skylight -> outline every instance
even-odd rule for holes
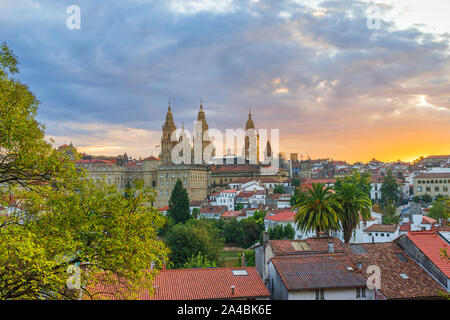
[[[304,241],[296,241],[298,242],[292,241],[291,244],[296,251],[302,251],[311,250],[310,246]]]
[[[409,279],[409,277],[405,274],[402,273],[402,274],[399,275],[403,278],[401,279]]]
[[[247,270],[232,270],[233,275],[236,276],[243,276],[248,275],[248,274]]]

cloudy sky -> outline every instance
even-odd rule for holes
[[[450,0],[321,1],[317,0],[103,0],[0,0],[0,41],[6,41],[21,61],[18,78],[29,86],[40,101],[39,118],[46,126],[47,137],[54,139],[57,145],[72,141],[79,150],[93,154],[116,155],[126,152],[134,157],[157,155],[161,129],[169,100],[172,104],[176,124],[192,128],[202,96],[209,126],[220,129],[244,127],[250,106],[257,128],[280,129],[280,150],[312,157],[328,157],[350,161],[367,161],[374,157],[381,160],[412,160],[421,155],[450,154],[450,21],[447,16],[450,11]],[[81,29],[69,30],[66,24],[69,5],[78,5],[81,11]],[[370,18],[368,23],[374,4],[380,11],[379,25]]]

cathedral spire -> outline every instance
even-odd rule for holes
[[[253,129],[255,129],[255,126],[253,121],[252,119],[251,110],[249,107],[249,112],[248,119],[246,125],[246,130]]]

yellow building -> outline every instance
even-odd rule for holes
[[[420,174],[413,179],[414,191],[414,195],[420,195],[428,194],[433,197],[438,196],[436,195],[450,196],[449,187],[450,189],[450,172],[434,172],[432,173],[424,173]]]

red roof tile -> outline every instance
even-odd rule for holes
[[[382,279],[380,291],[388,299],[437,298],[442,287],[434,280],[417,264],[395,243],[391,242],[386,243],[378,243],[356,244],[350,245],[350,254],[352,255],[354,262],[362,262],[362,270],[367,270],[368,266],[373,265],[380,267]],[[404,279],[400,274],[405,274],[409,279]],[[361,246],[364,250],[360,250]]]
[[[445,249],[450,250],[449,246],[444,239],[439,236],[438,232],[432,231],[414,231],[407,234],[407,237],[429,258],[446,276],[450,278],[450,263],[441,257],[441,249]]]
[[[270,245],[275,254],[296,253],[324,252],[328,252],[328,243],[333,241],[335,253],[339,251],[343,252],[344,248],[341,240],[337,238],[331,237],[323,237],[319,238],[309,238],[301,240],[270,240]],[[301,244],[305,244],[308,246],[301,246],[306,249],[302,250],[297,249],[293,246],[297,243]]]
[[[266,216],[265,220],[266,219],[272,221],[295,221],[294,216],[295,218],[295,212],[288,210],[290,211],[284,211],[280,213],[270,216]]]
[[[366,287],[367,278],[356,267],[351,259],[347,256],[343,254],[312,254],[310,255],[292,255],[276,256],[271,260],[287,289],[294,291],[317,289],[338,288],[345,288]],[[351,266],[352,270],[346,268]]]
[[[192,300],[215,299],[228,299],[258,297],[269,297],[270,293],[263,283],[255,268],[217,268],[195,269],[178,269],[162,270],[156,276],[153,284],[154,290],[154,295],[150,296],[149,291],[143,288],[137,294],[139,300]],[[118,300],[123,299],[123,296],[111,295],[113,286],[97,285],[95,291],[104,293],[102,297],[104,299]],[[233,270],[245,270],[247,275],[237,275],[233,274]],[[235,287],[233,295],[231,286]]]
[[[372,225],[362,231],[369,232],[395,232],[397,229],[397,225],[393,224],[383,225],[385,224],[374,224]]]
[[[422,224],[432,224],[438,221],[436,221],[436,220],[432,218],[427,216],[423,216],[422,220]]]

